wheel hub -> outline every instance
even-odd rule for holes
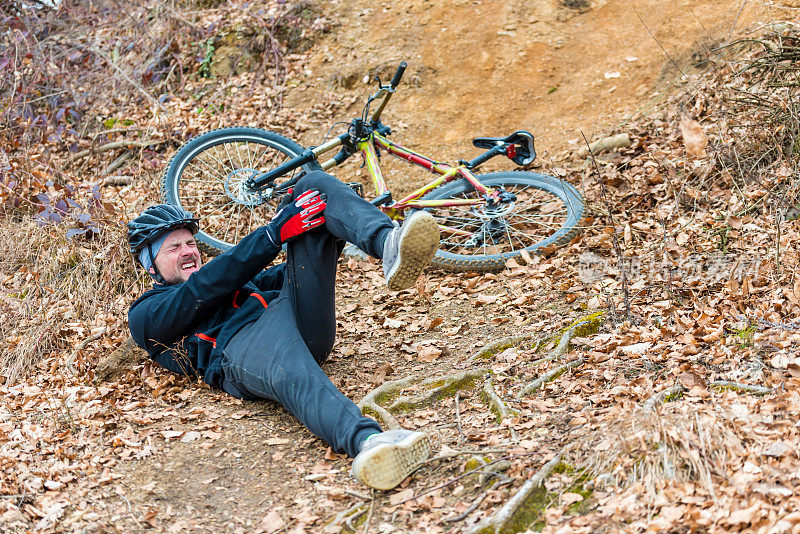
[[[476,218],[482,221],[480,228],[464,243],[465,247],[479,247],[486,243],[498,243],[503,237],[507,235],[507,225],[505,217],[513,211],[515,203],[516,197],[507,193],[503,192],[499,201],[478,206],[473,207],[470,211]]]
[[[262,204],[264,200],[260,192],[250,189],[246,184],[247,180],[260,172],[256,169],[244,168],[242,169],[237,169],[227,175],[224,180],[224,184],[225,194],[236,203],[249,206],[254,206]]]

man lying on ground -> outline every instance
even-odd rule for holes
[[[131,305],[128,316],[132,338],[159,364],[177,373],[200,375],[205,382],[238,398],[276,400],[332,448],[354,458],[352,473],[357,480],[376,489],[389,489],[402,482],[431,452],[427,434],[402,429],[383,431],[375,420],[362,415],[358,407],[335,387],[320,367],[332,350],[335,334],[335,278],[337,261],[347,240],[372,257],[381,258],[389,290],[401,290],[411,286],[435,253],[440,238],[433,216],[423,211],[414,212],[399,226],[343,183],[321,171],[313,171],[300,179],[273,220],[244,237],[237,245],[203,266],[194,238],[199,223],[190,213],[171,205],[151,206],[128,224],[128,241],[136,259],[155,280],[154,286]],[[284,242],[287,246],[287,262],[265,269],[278,255]]]

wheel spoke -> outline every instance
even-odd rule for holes
[[[274,213],[274,207],[268,202],[252,204],[241,187],[250,174],[246,169],[250,169],[254,172],[273,169],[288,159],[294,157],[295,150],[273,139],[273,134],[266,134],[260,140],[253,131],[240,133],[227,133],[207,137],[205,147],[190,160],[184,159],[179,176],[165,179],[164,188],[168,200],[186,208],[202,219],[202,229],[198,236],[200,241],[215,247],[231,246]]]
[[[220,173],[213,167],[203,160],[198,160],[205,165],[211,172],[212,177],[216,174],[220,178],[216,178],[220,183],[224,183],[225,175]],[[198,173],[202,175],[207,175],[210,173],[202,169],[195,164],[195,161],[197,161],[197,157],[186,166],[188,167],[190,166],[197,170]]]
[[[565,184],[563,192],[551,192],[552,183],[525,173],[508,173],[501,177],[499,172],[494,180],[486,183],[494,188],[499,188],[517,197],[512,205],[499,205],[493,208],[480,204],[469,206],[457,206],[428,209],[436,217],[441,226],[468,233],[470,237],[460,234],[441,235],[440,248],[465,258],[482,254],[501,261],[518,254],[521,249],[533,249],[574,220],[574,214],[583,210],[573,208],[573,201],[580,202],[580,196]],[[469,186],[450,184],[442,187],[454,190],[452,195],[440,195],[437,199],[479,200],[480,196],[474,191],[454,191]],[[469,240],[480,241],[475,246],[468,246]]]

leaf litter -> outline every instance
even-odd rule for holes
[[[51,281],[90,258],[117,262],[122,233],[109,230],[97,240],[68,241],[38,262],[9,250],[2,271],[2,315],[5,355],[32,337],[39,342],[23,350],[26,371],[4,376],[0,389],[0,520],[9,530],[76,531],[84,529],[151,530],[338,531],[372,526],[379,531],[467,531],[505,505],[540,468],[566,449],[559,465],[545,480],[541,509],[529,525],[550,532],[693,530],[791,532],[799,528],[798,459],[800,304],[797,249],[798,177],[797,152],[783,142],[794,126],[791,83],[762,92],[764,71],[794,83],[797,75],[781,69],[781,51],[788,55],[799,45],[791,24],[742,45],[738,56],[723,59],[692,81],[694,91],[678,97],[656,118],[638,118],[620,127],[630,134],[631,144],[588,160],[559,160],[549,172],[580,182],[590,208],[584,232],[563,249],[509,261],[508,270],[496,275],[430,273],[400,298],[385,291],[377,262],[348,259],[341,265],[337,306],[339,338],[327,370],[344,393],[358,401],[386,381],[464,371],[468,357],[496,339],[523,333],[550,337],[593,311],[607,312],[601,331],[575,337],[565,355],[541,363],[540,343],[524,342],[489,356],[494,392],[511,409],[499,420],[474,386],[395,416],[403,427],[430,431],[440,453],[394,491],[372,496],[348,478],[349,460],[328,449],[275,404],[238,402],[189,378],[174,376],[147,362],[130,365],[109,382],[91,382],[94,365],[103,355],[120,346],[125,336],[124,310],[145,281],[128,270],[116,273],[125,287],[108,286],[89,308],[70,287],[60,293]],[[103,197],[109,217],[123,220],[153,198],[148,181],[158,174],[176,144],[147,151],[125,173],[143,178]],[[20,198],[59,193],[46,184],[53,169],[39,165],[35,146],[24,155],[3,137],[8,164],[30,180]],[[185,119],[182,137],[222,124],[220,116],[194,114],[191,102],[177,98],[161,104]],[[284,107],[264,119],[270,128],[302,130],[305,120]],[[579,357],[585,361],[515,401],[525,384]],[[67,228],[48,226],[37,236],[27,228],[18,241],[65,238]],[[247,73],[230,77],[219,91],[234,94],[251,81]],[[228,102],[239,113],[268,105],[239,96]],[[6,208],[13,197],[4,193],[3,223],[8,227],[25,207]],[[283,79],[302,70],[303,58],[285,56]],[[24,308],[25,300],[42,299],[51,311],[38,314]],[[331,101],[318,109],[320,123],[345,104]],[[72,350],[102,328],[105,334],[75,352],[71,369],[65,364]],[[148,109],[126,111],[136,125],[152,121]],[[186,92],[214,90],[202,80],[185,80]],[[776,120],[782,109],[784,122],[771,131],[758,130],[759,121]],[[773,104],[771,116],[760,117],[757,97]],[[277,101],[283,88],[276,85],[260,97]],[[98,165],[102,154],[88,154],[81,165]],[[552,351],[558,341],[552,338],[541,351]],[[501,476],[491,465],[508,463]],[[403,393],[416,393],[413,380]],[[125,132],[107,133],[109,142]],[[767,388],[756,395],[747,386]],[[222,20],[212,9],[205,17]],[[22,295],[29,285],[39,293]],[[473,457],[482,458],[473,474]],[[80,136],[80,148],[92,143]]]

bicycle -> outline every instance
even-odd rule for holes
[[[378,78],[378,91],[368,97],[361,116],[350,120],[347,131],[314,147],[304,148],[282,135],[258,128],[232,127],[212,130],[189,141],[173,155],[162,180],[163,200],[191,211],[200,218],[202,230],[197,234],[201,249],[214,255],[231,247],[242,237],[270,219],[280,199],[302,174],[316,169],[329,170],[357,153],[361,154],[375,190],[373,203],[394,219],[401,220],[407,210],[427,210],[438,220],[441,236],[440,248],[431,262],[436,266],[455,271],[498,271],[504,268],[508,259],[546,247],[565,245],[578,233],[584,207],[583,199],[574,187],[554,177],[534,172],[517,171],[474,174],[477,168],[494,156],[504,155],[519,165],[527,165],[536,158],[533,135],[523,129],[503,138],[474,138],[473,145],[487,151],[470,161],[460,160],[456,166],[442,163],[417,153],[389,140],[391,129],[380,121],[381,114],[398,86],[406,67],[406,62],[401,62],[390,83],[384,86]],[[380,150],[440,176],[399,200],[394,200],[381,171],[379,157]],[[330,159],[320,162],[319,156],[338,148],[338,152]],[[369,115],[370,104],[377,101],[377,108]],[[349,184],[359,190],[361,184]]]

